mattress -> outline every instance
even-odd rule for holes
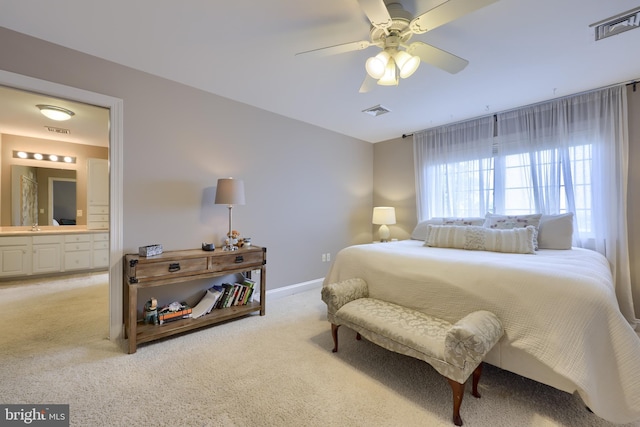
[[[472,311],[489,309],[500,318],[506,331],[500,343],[525,352],[574,384],[585,403],[597,415],[611,422],[622,423],[640,420],[640,338],[619,311],[610,269],[607,259],[597,252],[579,248],[567,250],[540,250],[533,254],[517,254],[428,247],[418,240],[350,246],[338,252],[324,283],[332,283],[355,277],[363,278],[368,284],[370,297],[392,302],[442,318],[453,323]]]

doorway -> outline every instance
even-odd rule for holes
[[[116,98],[80,89],[1,70],[0,71],[0,85],[102,107],[109,109],[109,182],[110,188],[109,213],[109,266],[108,270],[109,278],[109,340],[117,341],[123,338],[122,327],[122,314],[123,310],[122,295],[122,189],[122,172],[123,160],[122,156],[123,142],[123,100]]]

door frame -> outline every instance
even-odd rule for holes
[[[109,262],[109,339],[115,342],[121,341],[124,337],[123,328],[123,269],[122,265],[123,247],[123,100],[113,97],[48,81],[0,70],[0,85],[98,106],[109,109],[110,130],[109,135],[109,176],[110,182],[109,245],[110,249]]]

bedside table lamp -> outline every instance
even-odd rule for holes
[[[374,207],[373,212],[372,224],[381,225],[379,229],[379,236],[381,242],[387,242],[389,239],[390,233],[389,229],[387,225],[396,224],[395,207]]]
[[[244,184],[242,180],[230,178],[224,178],[222,179],[218,179],[215,200],[215,204],[224,204],[228,205],[229,217],[229,221],[228,244],[223,247],[223,251],[231,251],[238,250],[238,247],[234,245],[231,237],[232,233],[232,211],[233,205],[245,205]]]

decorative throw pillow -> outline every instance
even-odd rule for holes
[[[443,221],[443,218],[430,218],[432,219],[422,221],[418,223],[414,229],[411,234],[411,239],[416,240],[420,240],[424,241],[426,236],[427,230],[427,225],[431,224],[436,225],[441,225]]]
[[[537,251],[538,247],[538,242],[537,237],[540,220],[543,214],[512,215],[500,215],[488,213],[485,215],[484,227],[495,229],[506,229],[523,228],[529,226],[533,226],[535,229],[534,242],[534,246]]]
[[[485,218],[479,217],[467,217],[469,218],[461,217],[447,217],[443,218],[442,225],[446,225],[469,226],[481,226],[485,223]]]
[[[562,250],[571,249],[572,245],[573,227],[573,213],[564,213],[566,214],[549,215],[543,214],[541,218],[538,233],[538,247],[541,249],[557,249]]]
[[[424,246],[447,248],[452,248],[510,253],[535,254],[534,237],[535,231],[535,227],[529,226],[523,228],[501,229],[494,229],[478,226],[463,226],[433,225],[429,224],[427,227],[427,234]]]

